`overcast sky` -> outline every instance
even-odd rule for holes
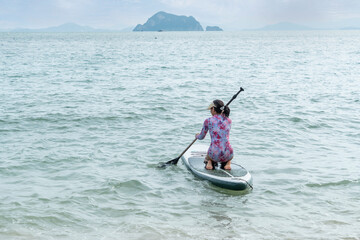
[[[159,11],[163,11],[179,15],[193,16],[205,27],[209,25],[217,25],[227,30],[240,30],[246,28],[255,28],[280,22],[289,22],[316,27],[326,27],[332,24],[352,25],[360,27],[360,0],[0,0],[0,29],[19,28],[40,28],[59,25],[71,22],[97,28],[120,29],[145,23],[149,17]]]

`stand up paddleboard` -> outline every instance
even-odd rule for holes
[[[231,165],[231,170],[222,170],[219,165],[213,170],[209,170],[205,169],[204,160],[209,146],[197,144],[199,145],[194,145],[190,148],[184,154],[181,158],[186,167],[198,178],[206,180],[219,187],[232,190],[245,190],[252,187],[252,178],[249,172],[239,164],[234,163],[233,159]]]

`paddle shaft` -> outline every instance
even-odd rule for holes
[[[189,146],[179,155],[178,160],[192,145],[194,144],[197,139],[196,137]]]
[[[227,107],[235,98],[236,100],[236,98],[240,92],[244,91],[244,90],[241,86],[240,89],[231,99],[225,106]]]

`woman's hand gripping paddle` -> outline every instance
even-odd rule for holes
[[[165,163],[161,162],[159,163],[158,168],[164,168],[168,166],[169,165],[176,165],[183,154],[194,144],[197,139],[196,137],[189,146],[176,158],[169,161]],[[241,86],[240,89],[231,99],[225,106],[227,106],[237,97],[240,92],[244,91],[244,90]]]

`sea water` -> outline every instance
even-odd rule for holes
[[[228,239],[360,239],[360,31],[296,31],[292,32],[216,32],[90,33],[0,33],[0,239]],[[210,114],[206,108],[213,99],[229,100],[241,87],[245,89],[230,106],[232,123],[230,140],[235,152],[234,161],[248,169],[253,177],[254,190],[240,193],[221,189],[194,177],[181,162],[165,169],[157,169],[158,163],[176,158],[192,141],[196,133],[200,132],[203,122]],[[199,143],[210,144],[208,137]]]

